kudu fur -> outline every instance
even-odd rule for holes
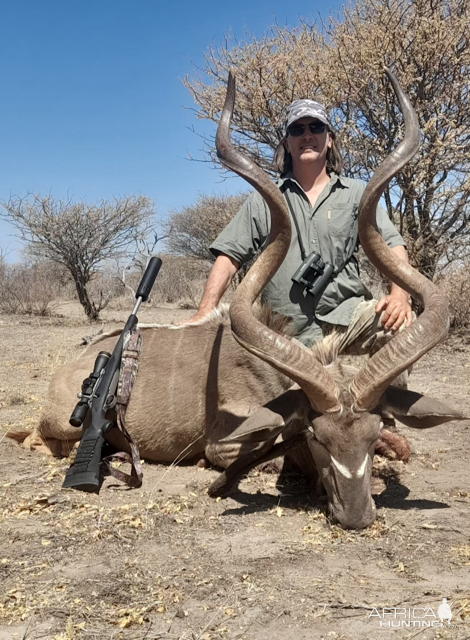
[[[200,322],[183,326],[155,326],[142,328],[144,346],[140,357],[139,372],[125,422],[144,459],[165,462],[181,461],[204,455],[215,465],[226,469],[208,491],[213,495],[224,495],[241,474],[262,461],[280,455],[288,454],[309,477],[326,489],[331,519],[344,527],[363,528],[375,519],[375,507],[371,495],[371,474],[374,452],[383,442],[381,412],[388,411],[410,427],[426,428],[465,416],[437,401],[390,385],[393,380],[445,336],[448,324],[446,301],[435,285],[393,255],[375,229],[375,208],[387,183],[410,159],[418,148],[419,130],[416,115],[395,79],[389,74],[405,118],[406,138],[381,166],[365,190],[359,213],[359,238],[369,258],[381,272],[422,301],[426,310],[418,319],[371,358],[360,372],[336,362],[334,337],[310,350],[283,333],[276,319],[256,310],[255,300],[281,264],[289,246],[291,230],[288,212],[282,194],[265,173],[233,148],[230,139],[230,123],[235,97],[235,80],[230,76],[226,102],[217,133],[217,150],[223,164],[245,178],[267,200],[272,216],[270,243],[243,280],[230,307],[231,333],[226,311],[219,309]],[[31,446],[44,446],[57,455],[66,455],[82,432],[67,425],[82,380],[89,374],[98,351],[113,349],[117,334],[98,339],[76,362],[66,364],[53,378],[39,427],[25,442]],[[106,437],[119,448],[127,449],[115,428]]]

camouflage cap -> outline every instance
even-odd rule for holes
[[[308,99],[300,99],[295,101],[288,107],[286,115],[285,126],[286,130],[293,123],[303,117],[312,117],[318,119],[330,128],[331,127],[327,112],[325,108],[321,103]]]

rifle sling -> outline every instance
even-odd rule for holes
[[[121,452],[105,457],[103,461],[109,472],[113,477],[123,482],[133,489],[142,486],[143,471],[138,448],[132,439],[125,426],[125,416],[138,370],[138,361],[143,339],[137,328],[126,333],[123,345],[119,383],[118,385],[116,410],[117,416],[117,427],[128,442],[131,453]],[[132,471],[130,475],[114,467],[110,463],[115,459],[130,463]]]

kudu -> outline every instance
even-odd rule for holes
[[[291,223],[284,198],[268,176],[233,147],[230,138],[230,125],[235,99],[235,80],[230,74],[226,99],[216,138],[218,156],[224,165],[246,179],[263,197],[269,206],[271,217],[270,242],[239,287],[230,306],[231,325],[235,339],[246,349],[286,375],[301,388],[296,392],[291,389],[289,401],[285,403],[279,398],[254,414],[226,439],[232,441],[256,441],[275,438],[282,433],[294,415],[304,418],[288,431],[285,450],[291,438],[296,445],[302,430],[320,480],[327,492],[332,519],[347,528],[363,528],[375,519],[375,505],[371,497],[370,482],[373,458],[381,427],[381,411],[388,409],[410,426],[427,427],[441,423],[453,417],[463,419],[462,415],[418,394],[390,386],[397,376],[408,368],[446,336],[449,323],[447,303],[444,296],[434,284],[393,253],[378,232],[375,223],[377,206],[387,184],[409,161],[419,148],[420,132],[416,113],[394,76],[387,71],[405,119],[405,138],[383,162],[365,189],[359,208],[359,238],[366,255],[382,274],[403,288],[424,305],[424,312],[412,325],[396,335],[356,373],[339,366],[324,366],[316,356],[317,350],[304,350],[298,342],[277,334],[259,322],[253,314],[252,305],[286,257],[291,242]],[[212,489],[212,493],[223,492],[236,475],[228,470]],[[292,402],[292,393],[297,393],[297,401]]]
[[[374,521],[375,509],[371,494],[371,475],[374,452],[383,439],[381,412],[386,410],[411,427],[427,428],[455,419],[465,419],[463,415],[433,399],[388,385],[444,337],[449,323],[445,299],[432,283],[395,257],[378,234],[374,225],[376,206],[387,182],[408,162],[418,148],[419,130],[415,113],[394,78],[389,74],[405,117],[406,133],[404,141],[384,162],[367,187],[361,203],[359,219],[361,245],[377,268],[423,303],[426,311],[408,328],[394,338],[368,361],[360,373],[332,360],[335,351],[321,344],[310,350],[283,333],[275,319],[260,315],[253,303],[282,262],[289,247],[291,228],[284,198],[269,177],[232,147],[229,130],[235,95],[234,79],[230,76],[226,102],[217,133],[217,150],[223,164],[241,175],[260,192],[269,205],[272,218],[270,244],[253,265],[236,292],[230,308],[231,333],[226,311],[217,310],[199,323],[173,327],[163,326],[142,327],[144,345],[140,357],[139,372],[126,417],[126,426],[146,460],[169,462],[205,455],[213,464],[226,469],[208,491],[213,495],[223,495],[243,472],[264,460],[287,453],[302,470],[326,489],[332,520],[347,528],[362,528]],[[81,382],[92,369],[98,350],[113,350],[116,334],[96,340],[77,361],[67,364],[54,376],[38,429],[26,439],[30,446],[41,445],[57,455],[67,454],[73,442],[79,439],[82,432],[67,425]],[[106,437],[119,448],[127,448],[115,428]]]

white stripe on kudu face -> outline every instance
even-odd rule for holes
[[[340,463],[332,456],[331,455],[331,460],[338,471],[345,477],[349,479],[353,477],[351,473],[348,469],[347,467]]]
[[[345,477],[349,479],[353,479],[353,473],[344,465],[340,463],[332,456],[330,456],[332,462],[338,471]],[[354,475],[358,478],[363,477],[367,464],[368,458],[368,454],[366,454],[364,461]]]
[[[360,478],[361,477],[364,475],[368,460],[368,454],[366,454],[365,458],[359,469],[358,469],[356,473],[356,477]]]

